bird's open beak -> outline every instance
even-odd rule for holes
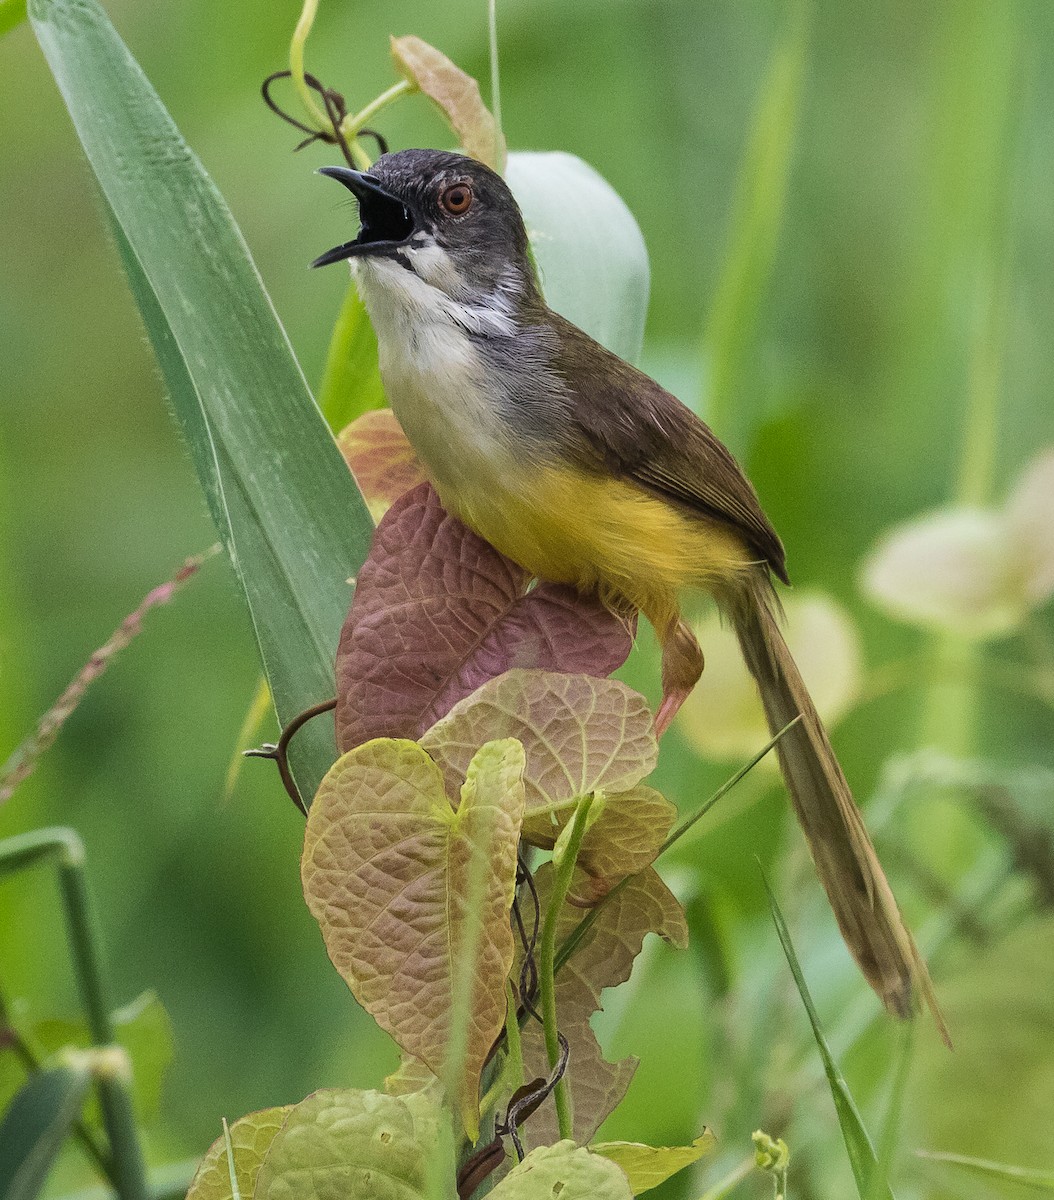
[[[399,198],[384,190],[376,179],[367,174],[345,167],[322,167],[319,173],[335,179],[349,189],[359,202],[361,226],[357,237],[322,254],[310,265],[319,267],[361,255],[388,253],[394,247],[406,243],[414,232],[415,224],[411,212]]]

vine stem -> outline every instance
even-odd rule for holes
[[[318,7],[318,0],[304,0],[304,4],[290,43],[289,58],[291,76],[304,109],[319,130],[326,130],[329,125],[328,117],[317,105],[305,78],[304,54],[306,41],[314,22]]]
[[[567,840],[554,851],[554,873],[553,890],[543,923],[539,949],[539,987],[546,1047],[550,1068],[555,1068],[560,1056],[555,991],[556,934],[559,917],[570,888],[577,859],[587,827],[587,820],[594,798],[592,793],[581,798],[567,832]],[[571,1139],[573,1135],[571,1109],[565,1080],[561,1078],[556,1084],[554,1094],[561,1139]]]
[[[406,79],[402,79],[377,97],[356,114],[344,118],[341,123],[341,133],[351,142],[362,128],[366,124],[380,111],[401,96],[418,90],[417,85]]]

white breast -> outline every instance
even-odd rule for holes
[[[353,261],[353,273],[378,338],[381,374],[392,409],[445,499],[509,484],[517,463],[509,445],[508,432],[496,403],[489,400],[484,386],[485,366],[466,329],[467,323],[509,319],[461,304],[394,261],[379,258]]]

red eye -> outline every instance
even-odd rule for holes
[[[456,216],[462,215],[469,210],[474,200],[474,196],[471,187],[466,183],[457,183],[444,188],[439,197],[440,204],[445,211]]]

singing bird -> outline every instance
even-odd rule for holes
[[[783,546],[742,469],[706,424],[669,392],[546,306],[537,283],[519,207],[503,178],[476,160],[452,153],[416,149],[383,155],[366,174],[343,167],[322,168],[359,200],[358,236],[318,257],[315,267],[347,259],[378,339],[381,376],[392,408],[448,511],[534,576],[597,594],[615,611],[640,610],[662,642],[665,703],[656,717],[660,729],[703,668],[702,653],[680,614],[680,594],[689,587],[713,595],[734,629],[774,733],[801,717],[777,744],[781,768],[816,867],[848,947],[885,1006],[899,1017],[910,1015],[921,992],[944,1031],[925,966],[903,921],[830,742],[780,632],[773,577],[788,583]]]

